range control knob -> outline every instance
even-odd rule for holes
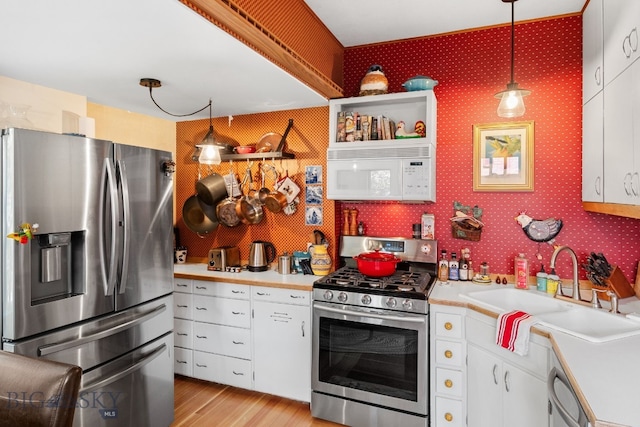
[[[413,308],[413,302],[409,299],[405,299],[402,304],[404,309],[408,310],[412,310]]]
[[[361,299],[362,304],[367,305],[371,304],[371,297],[368,295],[363,295]]]
[[[333,292],[330,290],[326,290],[323,295],[324,299],[329,301],[333,299]]]
[[[344,292],[340,292],[338,295],[338,301],[342,302],[343,303],[347,301],[348,297],[346,293]]]
[[[389,297],[386,302],[386,306],[390,308],[394,308],[397,306],[397,302],[395,298],[391,297]]]

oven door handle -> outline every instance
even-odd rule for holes
[[[390,320],[406,322],[419,323],[426,323],[426,316],[406,317],[389,315],[385,314],[379,314],[363,310],[351,309],[339,309],[330,307],[315,305],[314,308],[319,310],[324,311],[346,315],[351,315],[360,316],[365,315],[368,317],[380,319],[385,320]]]

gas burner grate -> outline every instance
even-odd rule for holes
[[[384,277],[374,277],[366,276],[359,272],[357,268],[349,267],[344,267],[324,277],[317,282],[326,286],[330,286],[338,288],[357,288],[361,290],[383,290],[389,292],[406,292],[425,293],[429,285],[432,281],[430,273],[424,272],[397,271],[392,275]]]

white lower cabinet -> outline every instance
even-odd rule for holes
[[[252,389],[252,377],[251,360],[242,359],[199,351],[194,350],[193,354],[194,364],[193,369],[194,377],[205,380],[247,389]]]
[[[228,283],[201,281],[194,281],[193,292],[193,376],[197,378],[243,388],[252,389],[251,313],[250,287],[246,285]]]
[[[466,362],[464,341],[465,335],[464,326],[465,308],[438,305],[432,304],[430,308],[430,353],[431,427],[453,427],[466,426],[465,398],[466,394]]]
[[[173,296],[174,306],[174,373],[187,376],[193,376],[193,330],[192,281],[185,279],[175,279]]]
[[[193,350],[176,347],[174,349],[174,373],[177,374],[192,377],[193,375]]]
[[[528,355],[520,356],[498,346],[495,342],[496,320],[477,313],[466,318],[467,347],[467,414],[469,427],[542,427],[550,425],[549,407],[546,383],[546,376],[549,369],[549,349],[547,340],[543,338],[538,342],[530,342]]]
[[[254,386],[257,391],[273,394],[309,403],[311,395],[311,317],[310,292],[304,291],[252,287],[253,320],[254,368]]]
[[[309,403],[311,394],[311,292],[210,281],[174,279],[174,373],[247,389],[251,389]]]

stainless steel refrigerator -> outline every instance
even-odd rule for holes
[[[80,365],[84,371],[76,407],[74,426],[167,426],[173,421],[173,324],[172,301],[173,255],[172,161],[171,153],[82,137],[10,128],[2,131],[0,154],[2,241],[0,248],[2,291],[2,348],[6,351]],[[50,395],[50,404],[63,404]]]

